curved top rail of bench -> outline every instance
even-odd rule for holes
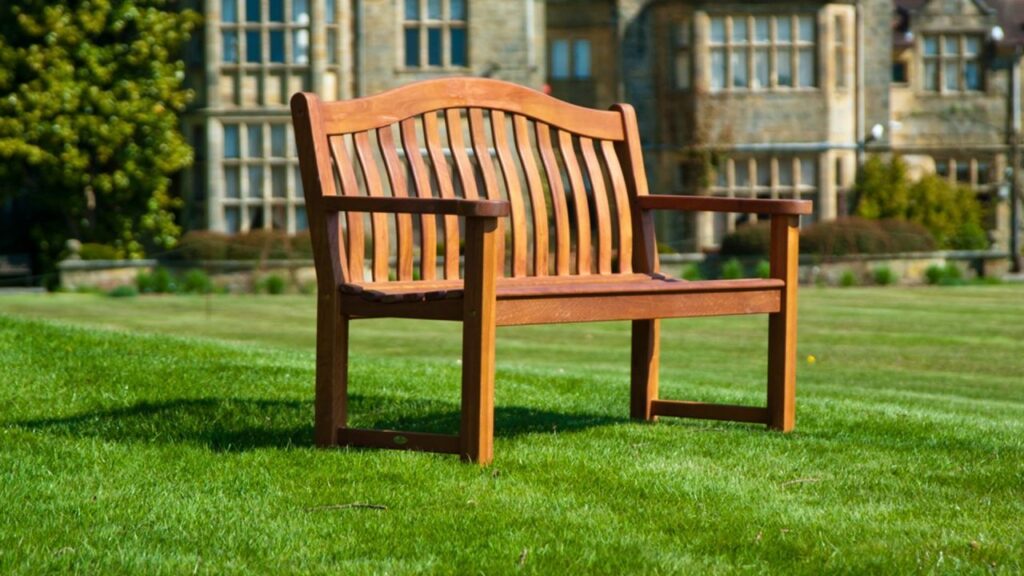
[[[301,103],[319,107],[324,130],[327,135],[359,132],[384,127],[429,112],[453,108],[480,108],[498,110],[522,115],[569,131],[579,135],[601,140],[623,140],[625,136],[621,112],[594,110],[567,103],[527,87],[499,80],[472,77],[456,78],[449,77],[412,83],[379,94],[346,101],[323,102],[313,93],[296,93],[291,100],[293,110]]]

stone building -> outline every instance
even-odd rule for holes
[[[544,81],[544,0],[208,0],[192,0],[192,7],[204,15],[204,26],[188,47],[186,80],[197,96],[182,126],[196,154],[196,163],[179,181],[186,204],[184,223],[189,229],[208,229],[232,233],[258,229],[281,230],[294,233],[306,229],[307,223],[290,120],[289,96],[296,91],[312,91],[327,99],[348,98],[382,91],[411,81],[447,75],[489,76],[540,88]]]
[[[1003,181],[1012,138],[1021,122],[1012,122],[1013,73],[1018,78],[1024,2],[1012,0],[889,0],[598,0],[548,0],[549,78],[554,93],[587,104],[605,105],[619,98],[637,106],[652,189],[664,193],[708,194],[727,197],[806,198],[816,201],[813,219],[830,219],[848,212],[850,190],[865,152],[904,153],[919,171],[935,171],[974,187],[986,204],[995,241],[1005,241],[1007,202],[999,200],[998,183]],[[715,247],[726,232],[753,216],[725,214],[664,215],[661,225],[662,240],[682,252]],[[615,54],[598,65],[596,51],[589,78],[555,78],[554,70],[564,69],[555,41],[602,37],[602,50],[614,49]],[[574,98],[572,87],[587,88]]]

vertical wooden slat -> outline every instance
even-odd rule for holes
[[[374,282],[388,282],[389,262],[389,232],[387,224],[387,215],[383,213],[371,213],[371,225],[373,240],[373,254],[372,269]],[[383,196],[382,183],[367,132],[359,132],[354,135],[356,152],[368,195],[378,197]]]
[[[388,125],[377,130],[379,148],[384,159],[392,195],[396,197],[405,197],[409,195],[406,181],[405,166],[399,159],[396,148],[392,131],[394,126]],[[401,281],[412,280],[413,258],[413,236],[412,217],[408,214],[396,214],[397,261],[397,279]]]
[[[506,128],[504,111],[492,110],[490,116],[492,131],[492,136],[502,172],[510,208],[510,218],[512,230],[512,242],[511,273],[513,277],[522,277],[527,275],[528,241],[524,201],[518,177],[518,171],[508,147],[508,136]]]
[[[792,430],[795,424],[795,385],[797,326],[798,248],[799,236],[798,216],[772,215],[770,227],[770,277],[786,282],[781,294],[780,311],[769,315],[768,374],[767,406],[769,417],[769,427],[786,432]]]
[[[486,134],[482,108],[469,108],[468,113],[469,127],[472,147],[483,181],[484,187],[483,196],[490,200],[501,200],[501,192],[498,186],[494,164],[492,160]],[[499,230],[498,254],[499,268],[499,277],[505,274],[505,243],[504,238],[505,220],[501,218],[498,222]]]
[[[546,202],[538,168],[534,157],[529,135],[527,119],[519,115],[513,115],[513,126],[517,151],[526,179],[530,196],[533,219],[534,243],[534,276],[546,276],[548,272],[548,253],[549,249],[548,232],[548,220]]]
[[[422,115],[424,133],[428,152],[438,184],[439,193],[442,198],[455,198],[452,179],[441,142],[436,113],[429,112]],[[445,279],[457,279],[459,275],[459,231],[457,217],[448,215],[444,217],[445,247]]]
[[[547,179],[555,222],[555,267],[557,275],[568,275],[570,271],[570,245],[571,241],[565,195],[561,177],[551,139],[550,126],[540,121],[534,123],[537,143]]]
[[[424,198],[432,197],[429,173],[423,161],[416,135],[416,121],[413,117],[402,121],[400,125],[403,148],[411,171],[417,197]],[[436,276],[436,221],[434,215],[424,214],[420,216],[420,277],[424,280],[434,280]]]
[[[348,273],[351,282],[364,282],[364,265],[365,235],[362,215],[357,213],[346,213],[347,229],[346,245],[348,254]],[[354,196],[359,195],[355,174],[343,139],[340,135],[329,138],[329,144],[340,179],[342,196]]]
[[[496,277],[499,266],[497,246],[499,239],[499,228],[497,218],[468,218],[466,222],[466,269],[463,320],[462,400],[459,438],[462,458],[485,465],[493,459],[494,395],[496,306]]]
[[[611,265],[612,227],[608,198],[603,174],[594,148],[593,141],[589,138],[581,137],[579,141],[593,195],[597,224],[598,245],[597,262],[597,268],[598,274],[611,274]]]
[[[651,421],[656,419],[651,410],[653,400],[658,399],[660,347],[660,320],[637,320],[632,322],[631,369],[631,389],[630,416],[634,419]]]
[[[612,109],[620,113],[622,117],[624,132],[624,139],[616,142],[614,147],[618,157],[622,159],[622,172],[625,179],[626,189],[631,201],[638,197],[647,195],[647,182],[644,168],[638,127],[635,112],[631,104],[613,104]],[[650,211],[634,210],[632,214],[633,236],[633,250],[634,266],[639,272],[654,273],[658,272],[659,266],[653,222],[653,215]],[[625,220],[625,216],[619,215],[619,221]]]
[[[568,175],[569,182],[573,197],[576,217],[577,231],[576,237],[577,241],[576,251],[577,259],[577,275],[588,275],[592,272],[591,255],[591,243],[590,214],[588,198],[572,139],[572,134],[564,130],[558,130],[558,136],[560,153]]]
[[[445,113],[446,127],[450,152],[453,159],[465,199],[475,199],[479,198],[473,166],[467,154],[465,141],[463,135],[461,115],[459,109],[447,109]]]
[[[601,143],[601,149],[608,171],[616,206],[616,223],[618,227],[618,260],[619,266],[618,273],[631,273],[633,269],[632,264],[632,249],[633,239],[631,209],[626,189],[625,181],[613,143],[604,139]]]

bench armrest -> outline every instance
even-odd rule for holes
[[[789,215],[812,214],[812,202],[805,200],[745,199],[739,198],[727,198],[699,196],[655,195],[637,197],[639,207],[644,210],[660,209],[688,211],[735,212],[749,213]]]
[[[320,199],[321,207],[327,212],[378,212],[447,215],[455,215],[470,218],[493,218],[509,216],[509,202],[502,200],[480,200],[458,199],[346,196],[324,196]]]

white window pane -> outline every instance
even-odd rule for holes
[[[224,31],[222,34],[222,58],[224,62],[233,63],[238,62],[238,33],[233,31]]]
[[[325,19],[326,23],[331,24],[336,21],[336,0],[326,0],[325,11]]]
[[[261,4],[260,0],[245,0],[246,10],[246,21],[251,22],[259,22],[261,19]]]
[[[750,184],[748,163],[746,159],[742,159],[734,161],[734,184],[736,187],[747,188]]]
[[[792,35],[791,20],[787,17],[780,17],[775,19],[776,25],[776,41],[780,43],[792,43]]]
[[[938,55],[938,42],[936,37],[932,36],[933,37],[926,37],[923,42],[925,55]]]
[[[269,34],[270,62],[275,63],[285,63],[285,39],[283,30],[270,30]]]
[[[770,72],[769,63],[769,54],[767,49],[759,49],[754,52],[754,70],[753,87],[761,89],[769,87],[769,76]]]
[[[802,42],[813,42],[815,37],[815,24],[813,18],[809,16],[799,16],[798,21],[799,40]]]
[[[728,170],[727,163],[722,162],[722,165],[716,168],[716,179],[715,186],[721,188],[726,188],[728,185],[728,176],[727,172]]]
[[[799,52],[799,85],[802,87],[811,87],[815,85],[815,70],[814,53],[812,49],[801,49]]]
[[[964,49],[964,55],[975,55],[979,53],[980,47],[980,39],[975,36],[970,36],[965,38]]]
[[[981,77],[979,63],[975,60],[970,60],[965,62],[964,77],[965,85],[965,89],[970,90],[981,90]]]
[[[229,166],[224,168],[224,194],[226,198],[236,199],[240,197],[241,191],[239,171],[239,167],[235,166]]]
[[[689,89],[691,85],[690,76],[690,64],[689,53],[684,51],[676,53],[675,70],[675,77],[676,87],[679,89]]]
[[[758,160],[756,165],[757,179],[757,185],[760,187],[771,187],[771,170],[770,161],[766,158]]]
[[[801,185],[807,187],[817,187],[817,163],[815,158],[801,158],[800,163],[800,175]]]
[[[789,158],[782,158],[777,161],[778,167],[778,185],[784,187],[788,187],[793,185],[793,169],[792,160]]]
[[[576,40],[573,44],[573,77],[581,79],[585,79],[591,77],[591,44],[589,40]]]
[[[275,230],[287,230],[287,206],[278,204],[271,207],[271,228]]]
[[[261,34],[259,30],[250,30],[246,32],[246,62],[260,62],[262,59],[262,55]]]
[[[310,19],[309,14],[309,0],[292,0],[292,20],[297,23],[303,24],[308,23]]]
[[[306,210],[304,206],[295,206],[295,222],[296,232],[305,231],[308,227],[307,215]]]
[[[777,84],[781,86],[793,86],[793,81],[791,55],[790,49],[780,49],[776,49],[776,62]]]
[[[247,194],[249,198],[263,198],[263,167],[260,165],[253,165],[248,167],[248,189]]]
[[[294,198],[302,198],[304,194],[304,189],[302,184],[301,171],[299,167],[295,166],[293,171],[294,193]]]
[[[427,0],[427,18],[435,20],[441,20],[441,0]]]
[[[419,0],[405,0],[405,20],[419,20]]]
[[[449,6],[450,14],[450,19],[455,20],[466,20],[466,5],[465,0],[450,0]]]
[[[238,18],[237,7],[237,0],[222,0],[221,5],[221,22],[237,22]]]
[[[721,89],[725,87],[726,71],[726,60],[724,50],[713,50],[711,53],[711,85],[712,89]]]
[[[468,62],[467,57],[467,32],[466,28],[459,27],[449,29],[450,59],[451,66],[467,66]]]
[[[258,124],[247,126],[247,147],[248,157],[253,158],[259,158],[263,156],[263,152],[262,125]]]
[[[272,22],[284,22],[284,7],[283,0],[269,0],[269,20]]]
[[[286,157],[286,135],[285,126],[282,124],[273,124],[271,127],[271,156],[276,157]]]
[[[748,86],[747,52],[740,50],[732,52],[732,76],[734,88],[747,88]]]
[[[732,20],[733,29],[732,30],[732,41],[735,43],[746,43],[749,41],[748,32],[748,24],[745,17],[737,17]]]
[[[309,60],[309,32],[306,28],[293,31],[293,62],[297,64],[307,64]]]
[[[271,192],[273,197],[278,198],[286,198],[287,194],[287,166],[273,166],[271,173]]]
[[[725,43],[725,20],[721,17],[715,17],[711,19],[711,42],[721,44]]]
[[[755,17],[754,22],[754,41],[760,43],[766,43],[770,41],[770,25],[769,18],[765,17]]]
[[[937,62],[933,60],[927,60],[924,62],[923,77],[923,83],[926,90],[934,91],[938,89],[938,71]]]
[[[955,55],[959,53],[958,38],[956,37],[945,37],[943,44],[943,51],[945,55]]]
[[[552,79],[565,79],[569,77],[569,42],[566,40],[555,40],[551,42],[551,70],[550,74]]]
[[[238,233],[240,230],[240,209],[236,206],[233,207],[224,207],[224,216],[226,232],[232,234]]]
[[[236,124],[227,124],[223,126],[224,150],[224,158],[239,158],[241,149],[239,126]]]
[[[944,88],[947,90],[959,90],[959,67],[957,61],[945,62],[943,66],[944,84]]]

